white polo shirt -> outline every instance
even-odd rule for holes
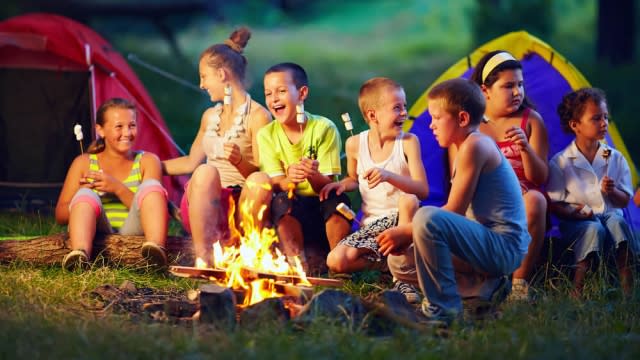
[[[549,179],[546,189],[551,201],[561,201],[573,204],[585,204],[592,208],[595,215],[613,211],[622,216],[622,209],[614,207],[608,198],[601,191],[601,181],[607,171],[610,178],[614,180],[617,188],[633,196],[630,170],[627,162],[621,153],[613,148],[607,164],[602,156],[605,146],[600,146],[594,160],[591,164],[578,149],[574,141],[551,159],[550,166]]]

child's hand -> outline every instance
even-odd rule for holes
[[[338,182],[331,182],[324,186],[321,190],[319,194],[319,197],[320,201],[324,201],[328,198],[330,193],[334,190],[336,191],[336,195],[339,195],[343,193],[346,189],[344,185],[342,183]]]
[[[529,145],[527,137],[525,132],[519,127],[513,126],[506,130],[505,135],[507,139],[511,141],[515,144],[522,150],[526,149]]]
[[[367,180],[369,188],[372,189],[376,187],[379,184],[387,181],[390,175],[388,171],[380,168],[373,167],[365,171],[363,177]]]
[[[224,158],[228,160],[231,164],[239,164],[239,163],[242,159],[242,154],[241,154],[239,146],[235,143],[227,142],[228,143],[224,143]]]
[[[80,177],[79,183],[80,187],[88,188],[91,189],[93,188],[93,184],[95,180],[89,176],[89,172],[86,173],[85,172],[81,178]]]
[[[305,178],[309,178],[317,175],[318,174],[319,162],[318,160],[311,159],[304,157],[300,160],[300,164],[303,168],[305,173]]]
[[[122,183],[116,179],[108,174],[101,171],[89,171],[84,179],[89,183],[89,188],[105,193],[114,193]]]
[[[602,180],[601,183],[601,191],[606,194],[609,195],[613,194],[613,193],[615,189],[615,181],[609,177],[605,175]]]
[[[376,241],[379,246],[379,250],[384,256],[388,256],[389,254],[396,255],[400,255],[411,245],[412,241],[411,224],[406,224],[404,225],[395,227],[385,230],[376,237]]]
[[[297,184],[305,181],[306,179],[306,175],[305,171],[304,166],[299,163],[297,164],[291,164],[287,169],[286,174],[287,172],[287,177],[292,183]]]

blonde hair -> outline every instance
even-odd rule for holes
[[[130,101],[125,99],[119,98],[111,98],[103,103],[98,110],[96,114],[96,124],[103,127],[105,123],[105,118],[106,112],[110,109],[114,108],[127,109],[131,110],[136,114],[136,106]],[[87,149],[87,153],[95,154],[104,151],[105,147],[105,143],[103,138],[99,137],[91,143]]]
[[[479,86],[473,81],[461,78],[454,78],[437,84],[429,91],[428,96],[429,101],[440,101],[447,113],[456,116],[461,110],[470,114],[470,125],[478,125],[482,120],[485,109],[486,101],[484,96]]]
[[[251,36],[251,31],[246,27],[240,27],[233,32],[228,39],[221,43],[212,45],[202,52],[199,59],[206,59],[207,65],[215,69],[224,67],[231,71],[240,82],[244,82],[247,64],[247,58],[242,54]]]
[[[366,81],[360,88],[358,102],[359,107],[365,121],[368,125],[369,121],[365,112],[368,110],[377,108],[385,91],[390,90],[399,90],[403,89],[401,85],[389,78],[383,77],[376,77]]]

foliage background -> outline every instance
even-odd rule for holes
[[[262,75],[269,66],[281,61],[294,61],[305,67],[310,75],[311,94],[306,106],[309,110],[337,120],[340,113],[351,112],[357,131],[366,128],[357,109],[357,93],[362,82],[373,76],[390,76],[405,86],[410,106],[435,78],[458,59],[485,42],[507,32],[523,29],[547,42],[576,65],[593,85],[604,89],[608,94],[612,118],[618,125],[633,157],[640,161],[640,132],[634,118],[640,111],[640,102],[636,101],[633,89],[640,77],[637,61],[616,67],[598,62],[595,51],[597,32],[597,1],[563,0],[559,1],[543,0],[516,1],[506,0],[464,0],[438,1],[420,0],[284,1],[243,0],[234,2],[212,2],[209,12],[191,15],[168,16],[165,21],[174,32],[181,54],[176,54],[149,20],[124,16],[94,17],[88,19],[89,25],[106,38],[124,55],[134,54],[143,60],[198,85],[197,63],[200,52],[210,45],[224,40],[238,25],[248,25],[254,33],[246,50],[249,66],[248,80],[252,97],[263,103]],[[177,84],[139,65],[131,64],[155,100],[179,145],[187,152],[194,137],[202,111],[212,104],[203,94]],[[636,20],[640,13],[636,5]],[[154,5],[160,1],[146,1]]]

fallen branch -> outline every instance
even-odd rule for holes
[[[41,265],[53,265],[60,264],[63,258],[70,250],[68,233],[63,233],[26,240],[8,240],[0,241],[0,263],[6,263],[14,261],[21,261]],[[108,235],[97,235],[94,244],[92,259],[101,256],[108,262],[112,264],[129,265],[139,265],[144,263],[140,253],[141,246],[145,240],[143,236],[126,236],[115,234]],[[167,240],[167,254],[171,264],[184,265],[191,265],[195,262],[193,245],[190,237],[178,237],[170,236]]]

